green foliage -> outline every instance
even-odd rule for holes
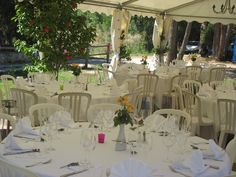
[[[133,107],[128,100],[128,97],[126,96],[122,97],[119,98],[119,103],[120,103],[122,107],[118,110],[115,112],[115,116],[113,120],[114,121],[114,125],[115,127],[121,124],[131,124],[131,126],[133,125],[133,121],[131,116],[130,113],[133,112]]]
[[[152,52],[153,50],[153,54],[154,53],[158,55],[162,55],[168,52],[169,50],[169,48],[167,46],[163,47],[164,48],[157,46],[159,47],[153,48]]]
[[[94,26],[92,26],[84,15],[78,15],[75,10],[78,4],[76,3],[80,3],[84,0],[48,0],[44,3],[40,0],[25,0],[22,2],[16,2],[16,15],[14,19],[18,24],[18,32],[27,37],[26,45],[22,45],[18,49],[23,52],[29,50],[28,47],[32,47],[38,51],[42,52],[44,56],[41,61],[46,65],[47,70],[52,72],[58,77],[59,70],[65,68],[68,60],[74,56],[78,56],[83,55],[86,50],[91,42],[94,41],[96,35]],[[32,54],[26,52],[27,56]],[[16,45],[21,43],[19,41]],[[27,42],[29,41],[32,41],[32,43]]]
[[[126,45],[125,45],[121,45],[120,50],[120,56],[119,54],[120,59],[128,59],[129,60],[131,58],[130,53],[131,55],[131,51],[129,49],[128,50]]]

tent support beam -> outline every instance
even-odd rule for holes
[[[181,9],[188,6],[198,3],[203,1],[207,1],[205,0],[194,0],[194,1],[183,4],[169,9],[165,10],[166,13],[168,13],[175,10]]]
[[[126,6],[134,2],[138,1],[139,0],[130,0],[126,1],[122,3],[121,4],[122,8],[124,6]]]
[[[107,2],[103,2],[101,3],[100,1],[92,0],[85,0],[82,4],[97,6],[103,7],[116,8],[117,9],[121,8],[121,5],[122,4],[116,4]],[[159,14],[163,11],[161,11],[157,9],[153,9],[145,8],[134,6],[124,6],[126,7],[122,7],[122,8],[128,10],[136,12],[141,12],[151,14]],[[133,1],[134,3],[134,0]]]

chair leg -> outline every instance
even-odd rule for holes
[[[226,134],[225,132],[220,132],[219,142],[219,146],[223,148],[224,147],[226,143],[226,137],[227,139]]]

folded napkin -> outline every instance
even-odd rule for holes
[[[13,131],[13,135],[27,135],[32,138],[38,137],[39,136],[39,132],[33,130],[31,125],[31,121],[30,121],[29,117],[25,117],[21,119],[17,122],[17,123],[14,130]]]
[[[21,150],[22,148],[17,141],[16,138],[14,138],[12,134],[8,134],[10,135],[6,137],[4,147],[5,149],[14,150]]]
[[[187,176],[198,177],[202,177],[206,175],[202,174],[210,167],[204,165],[203,159],[203,155],[201,151],[200,150],[196,150],[183,162],[175,162],[170,165],[171,169],[172,169],[177,172],[178,172]]]
[[[210,149],[208,151],[204,151],[203,153],[203,157],[205,158],[209,158],[211,159],[213,158],[214,160],[218,160],[220,161],[224,159],[225,151],[220,147],[216,144],[214,140],[210,139],[209,141]]]
[[[114,165],[111,169],[111,173],[109,177],[152,177],[152,169],[147,165],[143,162],[139,160],[131,159],[123,161],[118,164]]]
[[[65,111],[58,111],[56,112],[52,115],[49,117],[49,121],[51,122],[55,122],[59,124],[57,125],[64,128],[73,128],[74,123],[72,119],[71,114]]]

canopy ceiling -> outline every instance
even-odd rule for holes
[[[108,15],[112,15],[114,8],[121,8],[129,10],[132,15],[140,15],[144,16],[155,17],[161,13],[165,13],[168,16],[170,16],[177,21],[185,20],[188,21],[196,21],[201,22],[208,21],[214,23],[220,22],[224,24],[228,24],[231,23],[236,24],[236,14],[229,14],[227,10],[225,14],[217,14],[213,12],[212,6],[215,4],[218,11],[220,9],[221,5],[225,3],[225,0],[86,0],[78,6],[80,10],[87,11],[104,13]],[[236,5],[236,0],[231,0],[231,5]]]

